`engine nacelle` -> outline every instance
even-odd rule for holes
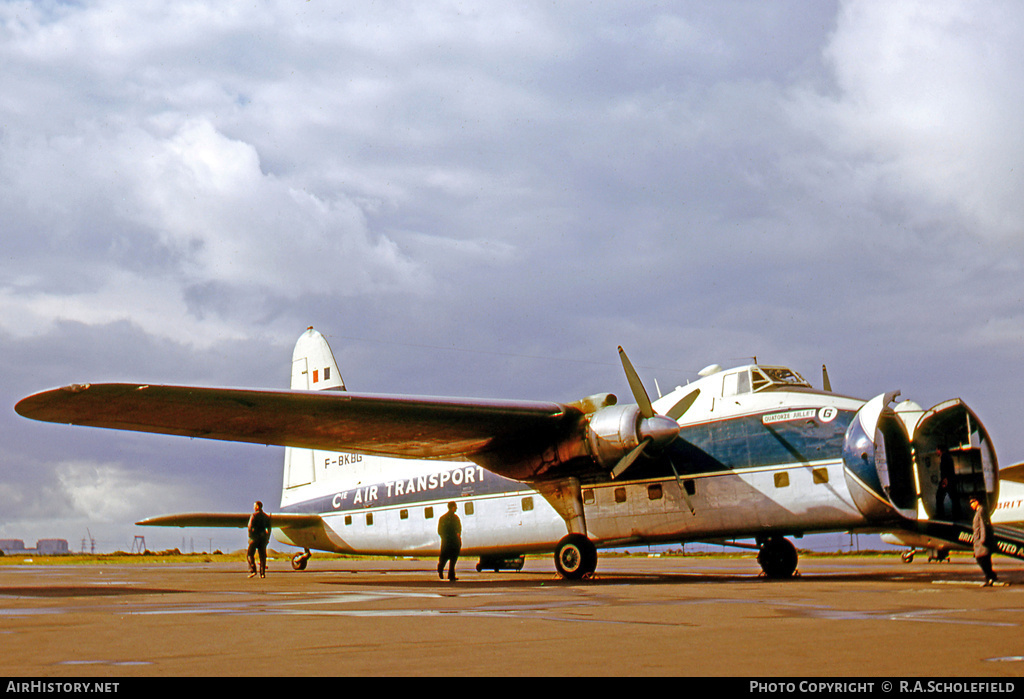
[[[635,405],[616,405],[599,409],[589,417],[586,433],[587,444],[590,455],[602,466],[610,469],[625,455],[639,445],[641,438],[639,434],[641,415],[639,408]]]

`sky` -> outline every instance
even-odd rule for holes
[[[825,363],[835,390],[863,398],[896,389],[925,407],[960,396],[986,424],[1002,466],[1024,461],[1024,431],[1019,429],[1024,311],[1024,43],[1024,6],[1013,0],[852,2],[402,2],[93,0],[65,2],[0,1],[0,404],[0,538],[94,540],[98,550],[128,549],[139,534],[150,547],[239,548],[244,532],[135,528],[138,518],[182,511],[248,511],[254,498],[278,503],[283,449],[32,423],[12,408],[25,395],[69,383],[116,381],[287,388],[293,342],[311,324],[328,337],[350,391],[569,401],[604,390],[630,396],[615,349],[623,344],[649,387],[683,384],[709,363],[789,365],[817,385]]]

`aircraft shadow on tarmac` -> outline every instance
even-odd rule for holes
[[[971,569],[929,568],[906,570],[865,571],[854,567],[848,571],[811,572],[786,580],[767,579],[754,570],[749,573],[737,572],[649,572],[597,571],[593,577],[579,581],[563,580],[554,573],[464,574],[455,584],[439,580],[431,569],[422,570],[423,580],[415,579],[416,572],[405,569],[388,569],[328,571],[318,571],[319,583],[329,585],[436,589],[440,587],[456,590],[504,588],[524,589],[546,587],[573,588],[631,585],[662,585],[685,586],[696,585],[749,584],[791,586],[813,583],[892,583],[921,585],[944,584],[981,587],[982,573]],[[1024,571],[1008,570],[1000,573],[1000,581],[1014,585],[1024,584]]]

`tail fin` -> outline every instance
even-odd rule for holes
[[[293,353],[291,385],[292,390],[345,390],[344,383],[331,349],[323,335],[310,326],[298,340]]]
[[[310,326],[297,342],[293,354],[291,384],[292,390],[329,390],[344,391],[345,387],[341,374],[331,349],[323,335]],[[313,486],[316,480],[314,450],[286,447],[285,453],[282,496],[282,506],[294,500],[305,486]]]

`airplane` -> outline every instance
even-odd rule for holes
[[[1011,528],[1024,532],[1024,462],[999,470],[999,497],[990,518],[994,528]],[[908,532],[892,532],[881,535],[884,542],[896,545],[907,545],[910,549],[900,554],[904,563],[911,563],[919,549],[928,552],[928,562],[948,560],[949,553],[954,550],[971,550],[972,546],[967,542],[954,543]]]
[[[569,581],[590,577],[597,571],[598,549],[656,544],[753,539],[763,577],[783,579],[797,575],[798,553],[789,538],[820,532],[900,532],[955,544],[970,534],[970,520],[948,521],[933,511],[938,446],[949,448],[956,464],[956,491],[966,512],[966,498],[974,494],[996,503],[999,477],[995,451],[981,420],[958,398],[926,410],[890,391],[866,401],[832,392],[824,366],[822,391],[787,367],[753,364],[727,369],[715,364],[700,372],[698,379],[652,400],[622,347],[618,353],[635,403],[619,404],[615,394],[603,393],[568,402],[394,396],[348,391],[327,339],[311,327],[299,337],[293,353],[290,391],[134,384],[75,384],[30,395],[15,406],[21,416],[50,422],[285,446],[281,511],[271,515],[277,541],[303,549],[291,559],[295,570],[305,569],[313,550],[368,555],[437,556],[436,520],[451,500],[461,504],[464,557],[480,557],[478,568],[515,569],[527,554],[553,554],[556,571]],[[150,526],[245,527],[249,513],[185,513],[150,518],[137,523]],[[1024,533],[999,532],[1000,553],[1024,559]]]

